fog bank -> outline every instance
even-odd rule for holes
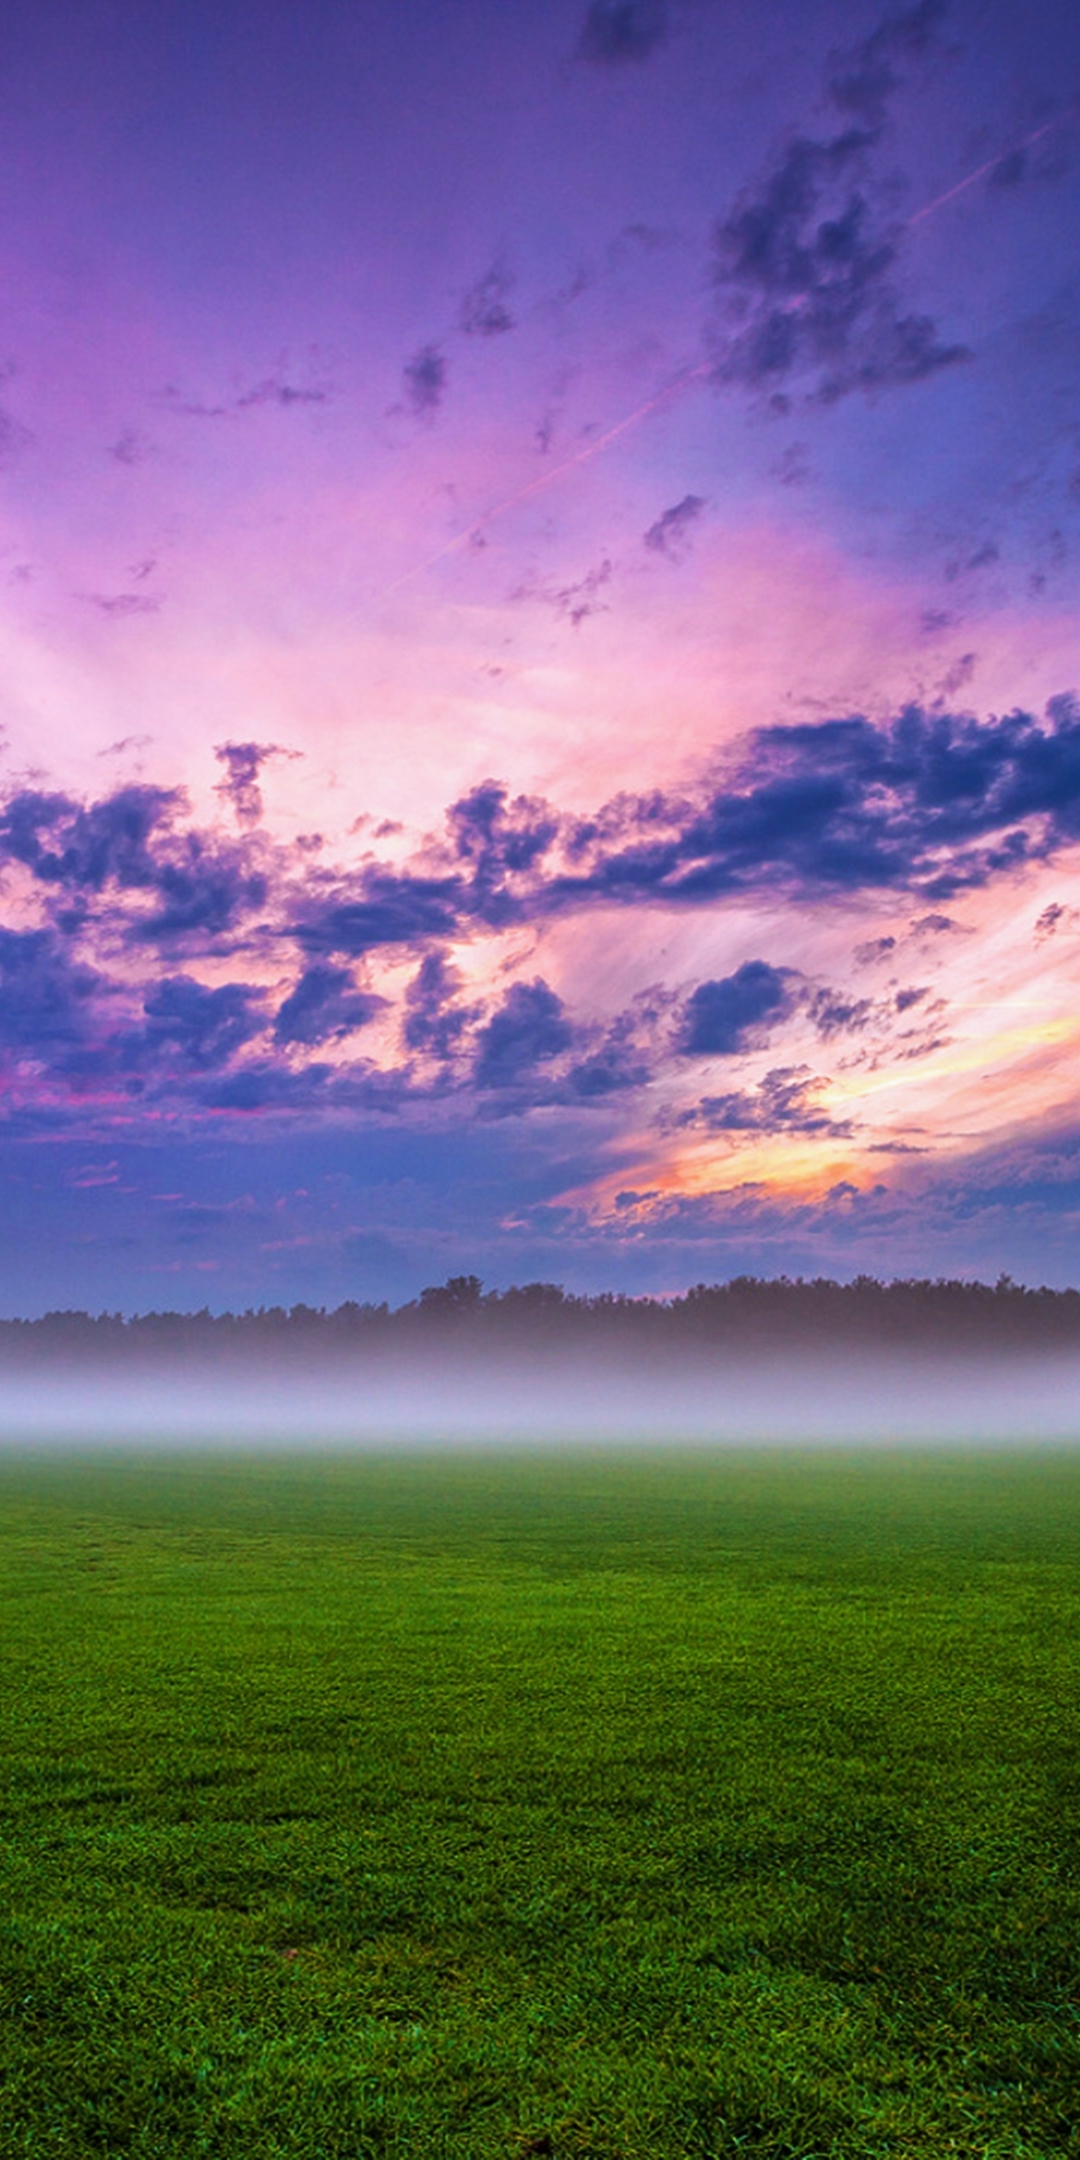
[[[325,1368],[167,1360],[140,1366],[70,1362],[9,1368],[0,1377],[0,1445],[237,1448],[482,1448],[593,1445],[899,1445],[1072,1444],[1080,1440],[1080,1354],[956,1354],[810,1349],[659,1355],[598,1354],[596,1348],[480,1356],[462,1346]]]

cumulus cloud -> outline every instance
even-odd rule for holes
[[[580,579],[559,587],[541,583],[532,579],[522,582],[511,595],[514,601],[537,600],[549,605],[558,617],[569,622],[576,629],[591,616],[608,611],[608,601],[602,597],[612,578],[613,564],[606,558],[591,569]]]
[[[578,48],[580,57],[595,64],[612,65],[644,61],[665,42],[668,32],[668,0],[592,0],[585,17]]]
[[[927,52],[944,9],[936,0],[927,0],[903,14],[889,15],[868,39],[833,58],[827,94],[848,123],[835,135],[818,138],[797,134],[786,143],[768,170],[718,223],[714,237],[714,278],[723,306],[716,370],[717,380],[769,391],[784,405],[788,388],[796,388],[816,402],[831,403],[857,390],[871,392],[918,382],[969,356],[963,344],[943,339],[930,316],[906,309],[894,283],[902,225],[876,208],[870,157],[885,128],[889,104],[900,84],[899,62]]]
[[[715,373],[718,381],[781,393],[793,385],[819,403],[832,403],[858,389],[869,392],[915,383],[969,356],[962,343],[943,340],[930,316],[905,310],[893,283],[900,229],[881,222],[865,185],[866,136],[852,130],[826,142],[798,137],[788,145],[762,183],[748,191],[715,231],[714,275],[725,309]]]
[[[155,595],[125,592],[113,595],[89,593],[82,596],[104,616],[112,620],[121,620],[132,617],[153,614],[159,611],[162,603],[160,597]]]
[[[448,1060],[459,1046],[464,1031],[476,1016],[476,1008],[463,1006],[457,1001],[463,982],[459,970],[449,964],[443,952],[435,951],[425,955],[417,974],[407,989],[405,997],[404,1037],[408,1048],[444,1061]]]
[[[229,741],[215,747],[214,756],[224,768],[224,776],[216,791],[229,801],[240,824],[249,827],[257,824],[261,817],[263,804],[259,780],[260,769],[272,758],[290,755],[275,744]]]
[[[790,997],[785,973],[758,959],[744,964],[730,976],[700,984],[685,1006],[679,1046],[684,1055],[734,1055],[759,1034],[763,1024],[780,1019],[789,1008]]]
[[[990,881],[1080,840],[1080,705],[1069,696],[1052,700],[1043,723],[1021,710],[987,719],[908,707],[893,719],[875,723],[862,716],[765,728],[749,737],[743,759],[705,800],[620,799],[580,826],[568,849],[576,864],[553,885],[564,902],[592,897],[627,900],[651,896],[685,904],[778,881],[805,893],[909,888],[937,899]]]
[[[435,343],[428,343],[417,351],[403,369],[404,393],[408,407],[418,417],[429,418],[438,410],[445,393],[448,372],[446,358]]]
[[[520,795],[512,799],[503,784],[489,778],[451,805],[446,818],[454,858],[468,870],[469,886],[466,904],[469,912],[481,915],[489,923],[513,920],[521,905],[511,888],[512,878],[531,871],[553,847],[560,831],[560,819],[545,799]]]
[[[645,532],[644,542],[649,549],[677,561],[682,560],[688,549],[693,530],[706,506],[706,499],[688,492],[680,501],[663,512]]]
[[[0,1048],[53,1056],[84,1039],[93,1008],[92,1002],[103,986],[99,972],[73,959],[60,937],[53,930],[39,929],[21,932],[0,927]]]
[[[458,928],[466,909],[463,881],[452,875],[436,879],[372,866],[333,895],[317,895],[290,927],[297,940],[307,951],[337,952],[356,957],[380,947],[417,944],[430,938],[450,936]]]
[[[249,984],[233,982],[212,988],[187,975],[175,975],[163,979],[144,998],[145,1029],[144,1044],[154,1063],[170,1053],[189,1066],[203,1070],[216,1069],[229,1063],[235,1052],[266,1027],[261,1009],[262,993]]]
[[[573,1034],[561,1001],[541,977],[530,983],[515,982],[478,1036],[475,1075],[476,1085],[482,1089],[506,1089],[526,1079],[536,1067],[561,1055],[572,1044]]]
[[[316,963],[304,971],[296,985],[280,1006],[275,1021],[274,1038],[281,1045],[295,1044],[308,1046],[343,1037],[365,1026],[386,1002],[372,993],[359,990],[349,970],[324,963]]]
[[[507,333],[516,326],[509,304],[515,281],[502,265],[496,264],[466,292],[463,299],[460,320],[465,335],[487,338]]]
[[[889,103],[901,84],[900,67],[905,59],[919,58],[931,50],[946,12],[946,0],[924,0],[909,10],[887,15],[869,36],[852,47],[833,53],[828,84],[829,97],[839,110],[854,117],[867,130],[875,134],[884,127]]]
[[[413,961],[399,1016],[405,1051],[444,1070],[394,1079],[395,1102],[478,1089],[484,1114],[541,1103],[588,1106],[647,1083],[666,1061],[745,1054],[795,1013],[825,1041],[850,1039],[852,1058],[921,1056],[940,1039],[942,1007],[925,982],[927,944],[958,932],[942,901],[1053,859],[1080,843],[1080,705],[1062,696],[1039,718],[1021,711],[980,718],[913,706],[877,722],[860,715],[763,728],[730,750],[728,768],[680,794],[622,795],[582,818],[487,778],[448,806],[445,829],[404,862],[333,866],[304,846],[198,824],[179,790],[136,783],[87,802],[43,789],[15,788],[0,806],[0,859],[17,912],[0,938],[0,1042],[70,1085],[166,1086],[204,1104],[219,1080],[263,1103],[300,1101],[286,1075],[322,1044],[343,1040],[372,1021],[382,1001],[356,982],[352,964],[367,953]],[[855,964],[890,968],[908,950],[915,964],[871,996],[815,981],[758,957],[679,996],[661,988],[610,1022],[570,1015],[544,978],[510,980],[494,1011],[468,999],[446,949],[522,926],[535,930],[588,907],[710,909],[730,895],[823,902],[896,895],[911,921],[855,948]],[[222,982],[220,964],[244,950],[292,975],[273,1003],[249,981]],[[254,785],[264,746],[234,744],[225,791]],[[310,1099],[344,1104],[342,1063],[308,1083]],[[1072,917],[1057,901],[1038,916],[1036,939],[1061,934]],[[366,1103],[378,1076],[368,1068],[362,1083]]]
[[[850,1121],[835,1121],[820,1104],[820,1092],[825,1083],[805,1066],[771,1069],[756,1088],[702,1098],[696,1107],[680,1114],[676,1122],[681,1128],[695,1127],[714,1132],[828,1134],[841,1138],[851,1133]]]
[[[267,880],[240,848],[178,822],[186,804],[181,790],[132,785],[98,801],[83,805],[60,793],[18,789],[8,799],[0,816],[0,858],[19,862],[45,887],[58,889],[70,903],[84,904],[111,889],[117,896],[138,893],[151,897],[151,906],[131,910],[125,922],[131,939],[169,940],[192,935],[218,936],[266,898]]]

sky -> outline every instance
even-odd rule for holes
[[[660,1294],[738,1274],[933,1275],[1080,1281],[1080,266],[1080,16],[1063,0],[926,0],[890,11],[855,0],[304,0],[45,0],[0,18],[0,501],[0,1311],[398,1301],[453,1273]]]

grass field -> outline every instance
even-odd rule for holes
[[[95,2155],[359,2160],[373,2154],[666,2160],[666,2156],[745,2155],[755,2160],[1080,2156],[1080,1456],[585,1457],[0,1462],[0,1854],[0,2155],[69,2160]]]

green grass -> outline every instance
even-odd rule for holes
[[[0,1462],[0,2155],[64,2160],[100,2155],[361,2160],[361,2156],[751,2156],[751,2160],[1080,2155],[1080,1457],[797,1457],[16,1461]]]

